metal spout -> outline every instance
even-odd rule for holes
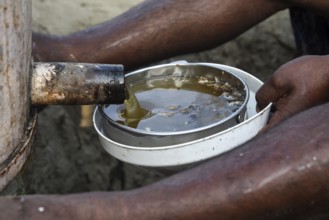
[[[100,104],[120,104],[124,102],[126,94],[124,80],[124,68],[122,65],[104,64],[71,63],[48,63],[34,62],[33,64],[31,80],[31,105],[77,105]]]

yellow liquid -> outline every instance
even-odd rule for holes
[[[125,109],[122,113],[122,118],[124,118],[124,120],[123,124],[130,127],[137,128],[140,121],[150,113],[148,110],[142,108],[139,103],[135,95],[131,90],[127,88],[128,94],[129,94],[129,98],[125,100],[124,104],[125,108]]]
[[[228,85],[217,83],[206,83],[198,78],[191,78],[182,80],[172,79],[154,79],[134,84],[132,87],[128,87],[129,99],[125,101],[124,105],[109,105],[103,110],[112,120],[118,123],[134,128],[147,131],[164,132],[183,131],[203,127],[217,122],[229,116],[242,105],[244,98],[244,94],[239,93],[236,89]]]

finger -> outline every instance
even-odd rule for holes
[[[280,98],[276,103],[275,102],[277,110],[273,113],[269,121],[268,126],[268,127],[272,127],[278,124],[284,120],[301,111],[305,110],[307,107],[303,105],[302,98],[303,97],[298,96],[293,92],[292,92],[284,98]]]
[[[282,80],[276,79],[279,77],[273,76],[257,91],[256,95],[256,99],[258,108],[262,109],[266,107],[269,103],[274,102],[275,102],[279,99],[285,96],[285,94],[288,92],[288,88],[286,82],[279,82]]]
[[[287,118],[289,117],[282,116],[280,111],[275,112],[273,115],[271,115],[267,124],[262,128],[260,130],[257,135],[259,135],[263,134],[269,130],[270,128],[274,127]]]
[[[276,105],[276,104],[274,101],[271,106],[270,112],[272,113],[276,111],[277,110]],[[260,112],[262,110],[257,104],[256,107],[256,112]]]
[[[271,114],[268,122],[266,126],[265,126],[260,130],[260,134],[265,132],[269,129],[277,125],[288,118],[297,113],[300,112],[303,107],[299,105],[300,101],[300,97],[296,96],[295,92],[291,92],[291,93],[287,95],[286,94],[284,98],[280,98],[277,102],[273,103],[271,110]]]
[[[270,127],[269,127],[267,123],[263,128],[261,128],[257,134],[257,136],[263,135],[263,134],[267,132]]]
[[[274,102],[275,102],[285,94],[288,92],[292,84],[291,81],[291,74],[287,74],[291,71],[287,67],[287,65],[282,65],[279,69],[275,71],[268,81],[264,83],[261,87],[256,93],[256,99],[258,107],[261,109],[265,108],[269,103]]]
[[[277,125],[281,122],[288,118],[290,114],[287,113],[283,111],[276,111],[272,116],[269,121],[267,125],[267,128],[269,128],[273,127]]]

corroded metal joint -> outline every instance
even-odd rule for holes
[[[37,121],[37,116],[36,112],[32,112],[27,124],[26,128],[24,132],[21,140],[19,145],[13,148],[13,150],[8,156],[0,165],[0,191],[5,188],[5,187],[16,175],[21,169],[22,168],[30,153],[33,142],[34,144],[35,133],[36,135]]]
[[[125,99],[124,68],[122,65],[104,64],[71,63],[43,63],[35,62],[33,65],[31,80],[31,101],[32,105],[68,105],[107,104],[119,104],[123,103]]]

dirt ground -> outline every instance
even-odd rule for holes
[[[54,193],[58,194],[100,190],[119,190],[128,189],[144,185],[163,178],[152,173],[118,161],[105,153],[101,147],[93,127],[83,128],[79,127],[80,116],[80,107],[64,106],[50,106],[39,115],[39,125],[36,139],[31,156],[23,171],[16,180],[23,188],[23,193],[31,194],[38,193]],[[284,11],[274,16],[230,42],[208,51],[176,57],[162,62],[168,62],[174,60],[186,60],[192,62],[208,62],[225,64],[240,68],[254,75],[263,80],[267,79],[270,74],[282,64],[293,58],[294,52],[294,44],[290,24],[288,12]],[[109,19],[121,13],[141,1],[137,0],[95,0],[91,1],[83,0],[58,0],[54,1],[48,0],[33,0],[33,31],[62,35],[73,32]]]

